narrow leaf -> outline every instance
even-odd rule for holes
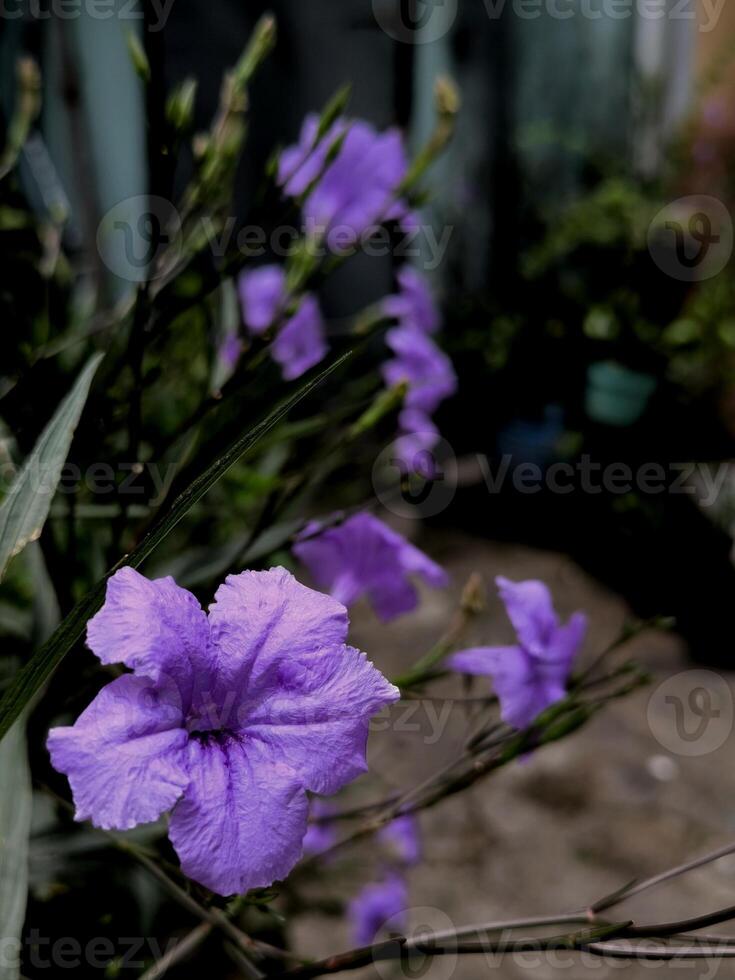
[[[242,436],[177,498],[157,525],[152,528],[133,552],[125,557],[77,603],[48,641],[31,658],[19,672],[0,703],[0,739],[4,736],[14,721],[59,665],[74,645],[82,636],[88,620],[103,604],[107,578],[117,569],[126,565],[138,568],[188,512],[242,455],[251,449],[301,401],[317,388],[353,354],[349,351],[339,357],[318,375],[303,385]]]
[[[0,507],[0,582],[10,560],[41,533],[71,444],[72,438],[88,395],[93,376],[104,354],[99,353],[90,359],[78,377],[71,391],[61,403],[17,475]]]
[[[19,980],[20,937],[25,919],[28,883],[28,856],[32,794],[23,719],[18,719],[0,745],[0,777],[4,790],[0,795],[0,918],[2,942],[0,946],[0,980]]]

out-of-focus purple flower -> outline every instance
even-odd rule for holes
[[[373,515],[362,512],[349,518],[341,524],[319,531],[319,524],[307,525],[292,551],[307,567],[316,582],[347,607],[366,594],[380,619],[386,622],[417,607],[418,595],[409,575],[420,575],[428,585],[439,588],[447,586],[448,578],[444,570],[421,551]]]
[[[337,835],[333,823],[327,822],[310,822],[303,843],[303,854],[317,855],[332,847],[337,842]],[[315,799],[311,801],[310,816],[312,821],[316,818],[327,818],[334,813],[334,808],[329,804],[319,799]]]
[[[244,323],[252,334],[259,335],[266,331],[275,321],[284,308],[288,298],[286,290],[286,272],[280,265],[266,265],[243,273],[239,279],[239,289]]]
[[[404,382],[408,384],[408,390],[404,404],[407,408],[429,415],[433,414],[441,402],[456,391],[456,376],[450,360],[431,338],[418,329],[410,327],[401,327],[390,330],[386,335],[386,343],[396,356],[384,364],[382,370],[384,381],[389,388]]]
[[[392,872],[381,881],[367,885],[349,904],[348,917],[351,924],[353,940],[357,946],[366,946],[372,944],[388,923],[392,932],[404,932],[408,924],[408,891],[404,878]]]
[[[389,848],[392,857],[404,866],[411,866],[417,864],[421,857],[421,847],[419,830],[417,818],[410,813],[397,818],[383,828],[378,834],[379,840]]]
[[[324,135],[318,140],[320,120],[317,114],[312,113],[305,117],[299,137],[298,143],[284,150],[279,157],[277,183],[288,196],[297,197],[304,193],[323,171],[330,150],[340,136],[346,131],[348,125],[345,119],[337,119]]]
[[[472,648],[455,654],[446,660],[449,667],[463,673],[490,676],[501,705],[501,716],[507,723],[519,728],[527,727],[543,710],[565,697],[565,687],[573,661],[584,639],[587,625],[586,616],[580,612],[574,613],[566,625],[561,625],[553,608],[550,592],[543,582],[532,580],[516,583],[499,576],[496,581],[508,615],[517,633],[518,645],[510,646]]]
[[[322,314],[316,297],[307,293],[301,298],[298,308],[281,326],[271,348],[272,357],[280,366],[285,380],[294,380],[321,361],[328,351]],[[245,326],[256,335],[262,334],[285,310],[289,299],[286,287],[286,274],[279,265],[269,265],[244,273],[240,278],[239,287]]]
[[[430,479],[433,474],[434,462],[430,451],[439,439],[439,432],[430,417],[442,401],[456,391],[456,376],[450,360],[428,335],[415,326],[402,326],[387,332],[386,341],[395,356],[384,364],[382,370],[383,379],[389,388],[405,382],[408,388],[399,422],[399,436],[395,448],[400,463],[407,471],[418,472]]]
[[[430,417],[424,413],[416,410],[404,409],[399,415],[399,434],[392,446],[394,462],[398,464],[403,475],[415,473],[427,480],[434,480],[437,472],[436,457],[432,451],[440,439],[439,430]]]
[[[271,350],[273,358],[281,367],[284,380],[295,380],[324,358],[328,350],[325,338],[324,324],[318,302],[314,296],[306,295],[302,300],[296,312],[283,326],[274,340]]]
[[[78,820],[91,819],[97,827],[123,830],[155,819],[171,808],[169,835],[186,875],[225,896],[284,879],[299,858],[307,827],[308,791],[331,795],[366,769],[365,753],[369,718],[400,695],[358,650],[345,644],[348,624],[346,609],[332,598],[303,587],[283,568],[228,576],[206,615],[193,595],[168,578],[150,581],[126,566],[109,579],[104,607],[88,622],[87,643],[104,664],[124,662],[132,671],[107,685],[71,727],[52,728],[47,742],[54,767],[69,776]]]
[[[399,293],[388,297],[383,302],[383,311],[386,316],[397,319],[401,327],[412,327],[429,334],[435,333],[440,323],[439,310],[433,298],[427,279],[411,265],[405,265],[398,271],[397,278],[400,289]]]
[[[337,120],[315,148],[318,123],[316,116],[308,116],[297,144],[282,153],[278,179],[287,194],[294,196],[302,195],[312,183],[316,183],[303,204],[303,213],[307,226],[325,233],[327,244],[332,248],[354,245],[367,232],[386,221],[395,220],[410,224],[415,220],[406,202],[397,197],[397,192],[408,170],[408,161],[400,132],[393,128],[379,134],[368,122]],[[341,134],[344,138],[336,158],[323,170],[330,148]]]

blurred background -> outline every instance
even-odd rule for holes
[[[732,699],[731,605],[735,594],[735,258],[735,5],[719,0],[445,0],[169,0],[141,7],[127,0],[4,0],[0,39],[0,104],[6,125],[18,98],[16,59],[30,53],[41,67],[43,110],[20,157],[21,203],[41,221],[64,214],[61,246],[73,269],[77,305],[90,309],[121,302],[131,289],[114,256],[124,242],[99,248],[99,230],[113,208],[142,194],[175,199],[193,169],[188,148],[164,162],[149,153],[168,90],[192,75],[199,81],[194,128],[204,130],[217,108],[222,72],[234,63],[259,15],[272,9],[279,23],[279,43],[253,87],[251,132],[236,187],[238,213],[252,209],[272,147],[293,142],[305,114],[323,106],[340,85],[352,82],[351,112],[381,127],[398,124],[415,150],[434,126],[434,82],[442,74],[456,79],[462,102],[456,137],[434,172],[415,264],[430,278],[443,310],[443,343],[459,373],[459,393],[440,409],[439,487],[411,502],[426,522],[421,544],[453,573],[454,587],[445,596],[430,595],[408,625],[429,641],[454,606],[469,571],[548,580],[563,614],[585,607],[596,625],[587,643],[591,652],[613,640],[627,617],[674,616],[677,633],[636,643],[657,685],[675,674],[683,704],[696,683],[686,672],[714,668]],[[733,831],[735,777],[721,742],[700,756],[660,742],[649,714],[663,709],[645,690],[590,726],[588,737],[568,741],[427,818],[427,861],[416,874],[416,905],[438,907],[459,922],[511,912],[548,911],[582,902]],[[2,207],[0,313],[19,367],[35,284],[11,208]],[[399,256],[355,257],[324,288],[323,307],[334,326],[389,292]],[[47,883],[70,859],[50,843],[37,864],[32,914],[45,931],[73,929],[74,906],[63,907]],[[305,882],[296,943],[319,956],[333,951],[333,908],[318,882]],[[732,903],[733,863],[654,908],[663,916]],[[382,645],[386,664],[399,669],[408,626],[381,627],[358,610],[354,629],[364,649]],[[406,737],[406,767],[436,766],[454,743],[449,729],[428,753],[420,737]],[[21,447],[34,430],[19,387],[5,402]],[[509,640],[500,607],[492,605],[477,627],[477,643]],[[137,35],[150,64],[151,82],[143,88],[131,64],[125,32]],[[116,900],[156,912],[149,890],[139,883]],[[109,872],[93,860],[85,872],[101,884]],[[206,956],[171,976],[201,975]],[[455,976],[476,977],[483,966],[459,964]],[[539,857],[528,874],[528,839],[537,841]],[[78,860],[94,845],[80,835]],[[190,396],[173,387],[171,403]],[[533,973],[556,975],[547,963]]]
[[[243,40],[266,7],[278,17],[280,42],[252,91],[256,112],[237,190],[239,209],[246,213],[271,148],[292,140],[305,113],[322,105],[346,79],[353,84],[352,111],[382,127],[397,122],[418,148],[432,127],[433,80],[445,72],[459,83],[463,104],[457,137],[435,172],[434,192],[422,218],[435,232],[417,260],[441,294],[449,349],[463,382],[458,396],[445,410],[442,430],[457,457],[483,452],[494,467],[505,457],[546,468],[558,460],[665,467],[667,486],[679,480],[679,492],[535,492],[520,493],[510,477],[491,495],[475,464],[460,469],[466,489],[442,518],[480,533],[568,551],[647,616],[667,607],[701,660],[729,659],[718,640],[735,580],[730,560],[732,479],[728,469],[735,418],[731,377],[735,339],[732,263],[733,9],[716,0],[494,0],[365,0],[200,5],[193,0],[170,0],[141,9],[128,1],[69,0],[62,17],[48,0],[8,0],[2,35],[3,102],[8,116],[15,97],[15,57],[31,52],[43,67],[43,116],[21,161],[24,186],[35,210],[65,208],[64,244],[98,296],[116,299],[130,284],[115,278],[96,245],[99,222],[118,203],[146,192],[169,197],[184,186],[191,167],[185,146],[169,166],[148,167],[146,115],[154,125],[171,87],[191,75],[199,80],[195,124],[202,129],[216,110],[221,74],[236,59]],[[395,258],[361,257],[348,264],[328,284],[325,309],[335,322],[388,292]],[[152,67],[152,81],[144,92],[128,58],[124,32],[138,32]],[[694,481],[711,475],[712,495]]]

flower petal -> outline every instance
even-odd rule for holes
[[[58,727],[50,731],[47,744],[54,767],[68,776],[76,806],[75,820],[91,819],[96,826],[106,829],[128,829],[138,824],[154,821],[175,803],[188,783],[188,776],[184,765],[187,736],[182,726],[183,718],[176,689],[155,685],[148,679],[126,674],[106,686],[71,727]]]
[[[543,659],[562,665],[568,671],[585,638],[588,623],[587,616],[581,612],[577,612],[572,615],[567,623],[558,627],[554,633],[548,648],[544,654]]]
[[[323,319],[316,298],[308,294],[302,301],[298,310],[283,326],[272,344],[271,350],[273,358],[280,366],[284,380],[294,380],[321,361],[326,355],[328,349],[325,339]]]
[[[548,588],[542,581],[530,580],[515,583],[499,575],[496,579],[501,598],[521,644],[534,656],[543,656],[558,626],[558,619],[554,610],[550,593]]]
[[[298,774],[258,740],[234,736],[213,737],[201,740],[194,738],[189,741],[187,763],[191,781],[183,799],[177,804],[170,818],[169,836],[180,858],[183,871],[190,877],[221,895],[239,894],[256,887],[265,887],[287,876],[300,857],[307,826],[308,802]]]
[[[242,309],[243,321],[252,334],[259,335],[269,328],[287,299],[286,284],[286,274],[284,268],[276,264],[263,266],[242,274],[239,279],[238,286]]]
[[[372,514],[361,512],[336,525],[295,544],[293,550],[295,555],[304,562],[317,582],[345,604],[353,603],[363,592],[368,594],[379,617],[386,621],[415,608],[419,598],[407,575],[414,573],[421,575],[429,584],[439,587],[447,585],[447,578],[442,569],[400,535]]]
[[[280,664],[277,682],[258,704],[253,705],[244,729],[247,736],[263,742],[274,755],[299,772],[299,778],[307,789],[320,794],[333,794],[350,781],[367,770],[366,747],[370,718],[385,706],[399,698],[400,694],[367,659],[365,654],[350,646],[327,648],[307,658],[288,658]]]
[[[203,681],[209,667],[209,627],[206,615],[193,595],[178,586],[171,577],[149,580],[131,568],[125,566],[108,580],[105,605],[89,622],[87,628],[87,644],[104,664],[121,662],[138,673],[159,681],[175,682],[179,689],[185,711],[192,696],[194,683]]]
[[[545,673],[520,646],[472,648],[455,654],[447,659],[447,665],[452,669],[463,673],[488,676],[492,678],[493,688],[500,702],[502,720],[518,728],[525,728],[547,707],[564,695],[563,685],[559,694],[558,673]]]
[[[219,679],[232,693],[247,690],[248,697],[257,703],[262,692],[278,682],[279,668],[288,663],[302,665],[319,659],[320,650],[342,646],[346,640],[348,625],[346,608],[331,597],[303,586],[284,568],[274,568],[267,571],[248,571],[229,576],[217,591],[214,602],[210,607],[209,617]]]
[[[353,941],[359,946],[366,946],[374,942],[379,933],[388,925],[392,932],[404,932],[408,924],[408,893],[405,881],[401,876],[391,873],[382,881],[367,885],[349,904],[348,915],[352,928]]]

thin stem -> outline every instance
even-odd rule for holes
[[[602,898],[589,907],[594,914],[603,911],[642,892],[688,872],[718,860],[723,857],[735,852],[735,841],[693,860],[689,861],[637,883],[635,881]]]
[[[171,949],[165,954],[151,967],[140,976],[138,980],[159,980],[169,969],[192,953],[206,940],[213,930],[213,926],[205,921],[198,926],[185,936]]]
[[[443,942],[449,939],[490,932],[500,932],[523,928],[538,928],[547,926],[569,924],[590,924],[590,917],[578,913],[529,917],[502,921],[501,920],[463,926],[456,928],[433,932],[428,936],[406,940],[405,949],[411,949],[428,940],[432,942]]]

